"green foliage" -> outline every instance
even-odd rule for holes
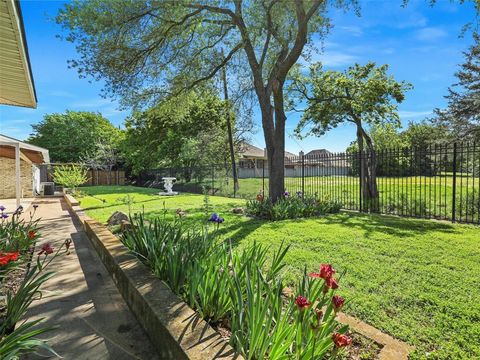
[[[340,212],[341,204],[328,198],[320,199],[309,196],[302,196],[300,193],[296,196],[286,196],[278,200],[274,203],[269,199],[264,199],[261,197],[260,199],[247,201],[246,212],[249,215],[257,218],[275,221],[289,219],[313,217],[327,214]]]
[[[324,135],[327,131],[345,122],[352,122],[358,125],[382,125],[389,123],[398,127],[400,124],[396,106],[393,102],[401,103],[405,97],[405,92],[411,89],[411,85],[403,81],[398,82],[391,76],[387,74],[388,65],[382,65],[377,67],[375,63],[370,62],[363,66],[356,64],[344,72],[323,70],[321,64],[316,64],[311,67],[309,78],[298,75],[291,88],[297,91],[302,99],[306,98],[308,104],[307,109],[298,124],[295,131],[298,136],[302,136],[302,130],[311,123],[308,133],[318,136]]]
[[[77,187],[87,182],[88,181],[87,172],[85,168],[79,165],[72,164],[70,165],[66,165],[56,166],[54,169],[53,178],[55,182],[68,188],[75,192]]]
[[[218,230],[212,234],[206,229],[200,232],[184,229],[181,221],[168,222],[157,218],[146,224],[142,213],[131,218],[133,229],[123,234],[121,239],[127,247],[148,265],[160,279],[165,280],[172,290],[183,297],[203,318],[215,323],[220,322],[230,324],[232,346],[247,359],[279,359],[293,357],[300,359],[322,358],[333,346],[332,334],[337,328],[331,299],[335,291],[321,281],[309,278],[305,273],[297,288],[298,294],[307,297],[313,302],[301,309],[294,298],[286,298],[281,294],[285,284],[280,271],[285,267],[284,259],[289,247],[282,246],[271,256],[271,262],[267,265],[267,256],[268,248],[254,244],[240,251],[235,251],[226,243],[217,242],[215,234]],[[348,327],[343,327],[337,331],[344,334]],[[318,312],[325,307],[325,313],[320,316]]]
[[[432,119],[434,123],[447,127],[451,136],[457,140],[463,140],[468,139],[476,141],[480,141],[480,104],[478,100],[480,95],[480,34],[475,32],[473,37],[474,43],[464,54],[466,61],[459,66],[459,70],[455,74],[456,78],[456,83],[448,89],[448,95],[444,96],[448,100],[448,105],[446,109],[436,109],[434,118]]]
[[[79,162],[85,154],[95,152],[97,144],[110,144],[117,147],[122,137],[122,131],[113,126],[110,122],[99,113],[67,110],[65,113],[59,113],[47,114],[41,122],[32,126],[33,130],[33,134],[29,137],[28,142],[48,149],[52,162]]]
[[[178,167],[183,168],[183,177],[188,180],[193,176],[191,168],[200,164],[209,164],[220,163],[229,158],[227,150],[227,138],[225,112],[225,103],[218,98],[212,91],[205,89],[202,93],[193,91],[178,97],[168,99],[161,102],[156,106],[144,112],[136,112],[126,122],[126,138],[123,148],[123,152],[127,166],[137,173],[145,169],[159,167]]]

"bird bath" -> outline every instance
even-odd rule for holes
[[[176,178],[174,177],[163,177],[162,179],[164,182],[164,187],[166,191],[167,192],[160,192],[159,195],[169,196],[176,195],[179,193],[177,192],[172,191],[174,181],[176,181]]]

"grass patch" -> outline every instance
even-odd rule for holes
[[[255,241],[277,248],[283,240],[292,247],[284,260],[288,263],[286,270],[287,277],[292,281],[297,278],[305,266],[311,271],[317,270],[319,263],[333,263],[339,272],[346,270],[340,294],[352,300],[343,310],[416,347],[411,359],[472,359],[480,357],[480,289],[479,285],[480,263],[480,227],[433,221],[343,212],[318,218],[287,220],[272,223],[233,214],[230,209],[246,204],[243,200],[220,197],[209,197],[212,208],[226,219],[219,230],[223,237],[231,239],[240,248]],[[161,198],[155,195],[158,190],[129,187],[114,187],[100,186],[83,188],[84,193],[95,195],[81,198],[81,205],[90,216],[104,223],[115,210],[128,211],[128,206],[120,200],[128,193],[133,197],[132,211],[144,210],[147,217],[164,216],[172,219],[176,209],[181,208],[187,212],[185,220],[193,224],[206,220],[202,212],[203,196],[186,194],[173,197]]]

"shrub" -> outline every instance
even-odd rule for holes
[[[235,350],[247,359],[278,359],[289,358],[304,359],[321,358],[331,351],[335,352],[352,341],[345,334],[347,326],[339,327],[335,321],[335,315],[344,303],[344,299],[335,294],[338,284],[334,277],[335,270],[329,265],[322,265],[319,273],[305,274],[294,289],[298,295],[291,297],[282,294],[285,287],[282,271],[285,264],[283,260],[288,251],[288,247],[281,246],[267,262],[268,248],[254,243],[240,251],[234,251],[229,243],[216,240],[217,231],[185,229],[180,219],[170,222],[158,218],[151,222],[146,222],[142,214],[131,217],[132,229],[121,236],[123,243],[152,269],[159,278],[165,281],[172,290],[179,295],[206,320],[214,325],[220,323],[227,326],[231,332],[230,341]],[[209,219],[219,219],[218,215],[214,214]],[[215,230],[222,222],[216,221]]]
[[[54,168],[53,178],[55,182],[68,188],[72,190],[73,193],[75,193],[77,187],[87,182],[88,181],[87,172],[85,168],[79,165],[72,164],[70,165],[64,165],[58,166]]]
[[[330,213],[337,213],[341,208],[341,204],[328,198],[320,199],[309,196],[303,196],[300,192],[295,196],[291,196],[289,195],[279,199],[274,203],[268,198],[264,199],[263,196],[259,196],[254,200],[247,201],[246,211],[247,215],[263,219],[274,221],[288,219],[303,218],[324,215]]]

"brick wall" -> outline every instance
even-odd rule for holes
[[[15,160],[7,158],[0,157],[0,198],[16,198],[15,183]],[[33,197],[32,176],[32,167],[33,166],[22,160],[21,161],[21,184],[23,192],[23,197]]]

